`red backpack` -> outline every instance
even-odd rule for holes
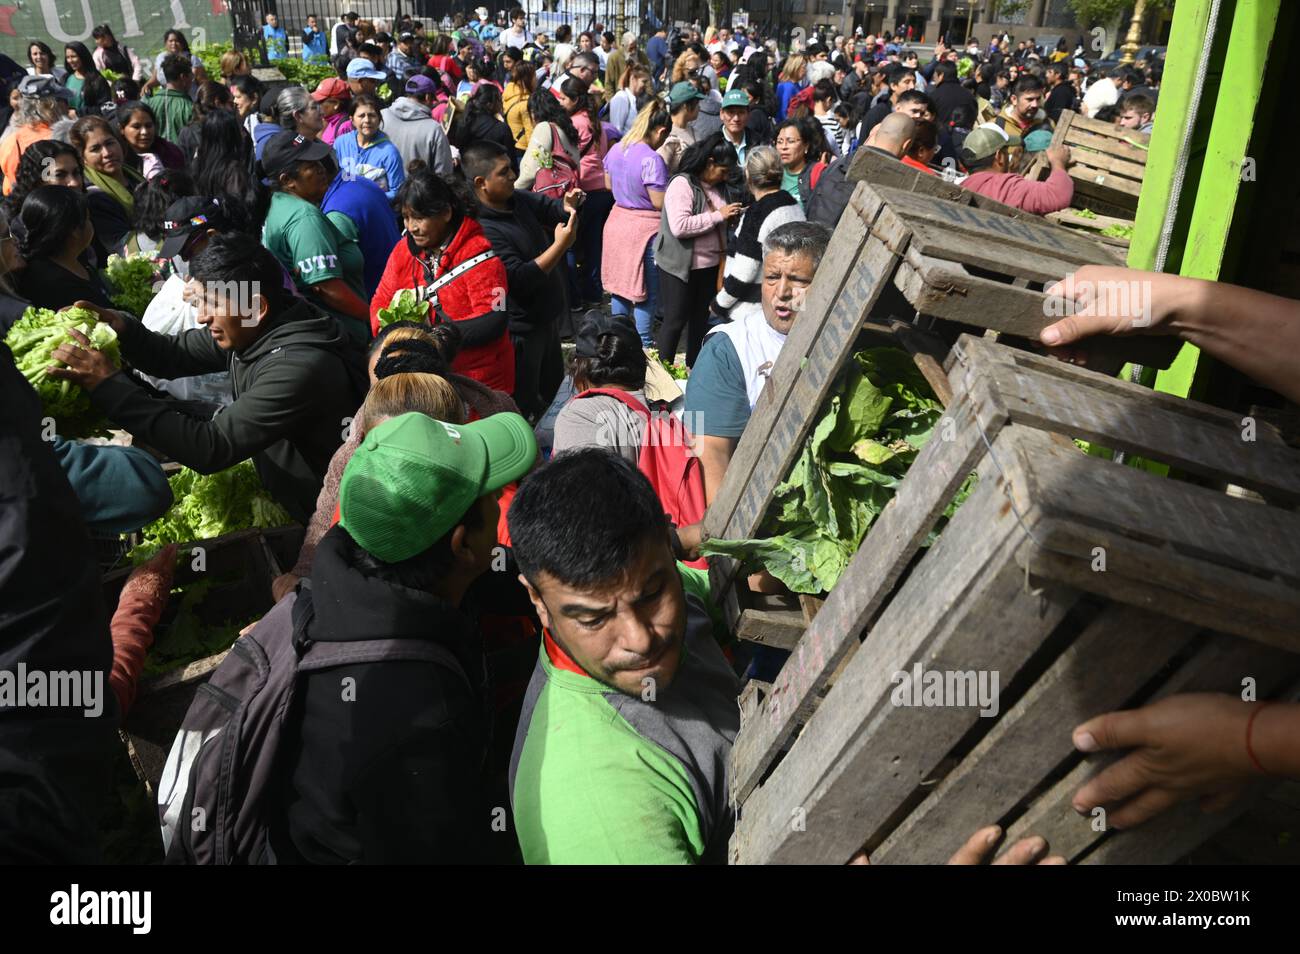
[[[592,388],[578,394],[575,399],[603,394],[620,401],[645,420],[646,428],[639,454],[638,467],[654,487],[666,513],[676,527],[682,527],[698,523],[707,510],[701,461],[692,449],[692,438],[684,424],[671,412],[653,412],[628,392],[609,388]],[[701,559],[688,564],[702,568],[708,565]]]
[[[551,196],[558,201],[563,200],[565,194],[578,186],[580,175],[580,166],[574,164],[570,156],[561,143],[557,127],[552,122],[551,127],[552,137],[551,166],[538,168],[531,191]]]

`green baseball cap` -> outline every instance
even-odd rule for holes
[[[1023,146],[1022,141],[1018,135],[1008,133],[996,125],[991,123],[978,126],[969,133],[963,143],[961,150],[962,161],[966,163],[981,161],[994,155],[1000,148]]]
[[[345,468],[339,491],[339,522],[365,551],[390,564],[421,554],[455,527],[478,498],[526,475],[537,457],[537,443],[532,429],[524,418],[514,413],[497,414],[469,424],[451,425],[413,411],[388,420],[368,432]]]
[[[669,99],[670,105],[677,106],[693,100],[705,98],[703,93],[696,89],[694,85],[684,80],[673,85],[670,90]]]
[[[722,99],[720,109],[735,107],[751,108],[751,103],[748,96],[744,90],[738,87],[735,87],[728,90]]]

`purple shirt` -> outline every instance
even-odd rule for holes
[[[609,175],[616,204],[624,208],[654,210],[648,194],[650,190],[663,192],[667,189],[668,169],[664,159],[642,141],[629,147],[625,152],[621,145],[612,145],[604,160],[605,171]]]

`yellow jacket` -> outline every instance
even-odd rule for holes
[[[533,119],[529,113],[527,106],[529,95],[524,88],[511,81],[505,87],[503,94],[504,115],[515,141],[515,147],[521,151],[526,150],[534,125]]]

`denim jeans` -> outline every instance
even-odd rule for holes
[[[647,241],[643,259],[647,296],[645,301],[634,303],[618,295],[611,295],[611,313],[617,315],[632,314],[637,331],[645,347],[654,347],[653,328],[654,319],[658,306],[658,271],[654,258],[655,235]]]
[[[611,191],[602,189],[588,193],[579,211],[577,240],[574,245],[566,254],[572,307],[602,302],[603,291],[600,275],[604,224],[614,203]]]

